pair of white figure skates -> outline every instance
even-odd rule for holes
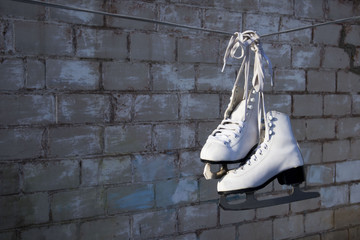
[[[259,37],[254,31],[246,31],[242,33],[235,33],[230,40],[225,54],[223,71],[226,64],[226,59],[230,56],[234,58],[243,60],[234,85],[230,102],[224,114],[224,119],[218,127],[211,133],[201,151],[200,157],[201,161],[205,162],[204,175],[206,179],[220,179],[217,186],[217,190],[220,195],[220,206],[227,210],[239,210],[257,208],[275,205],[312,198],[320,196],[315,192],[302,192],[298,186],[305,180],[303,167],[304,163],[297,143],[292,131],[289,117],[285,114],[275,111],[266,112],[263,93],[265,75],[263,66],[267,63],[271,72],[272,67],[269,60],[262,49]],[[255,191],[264,187],[277,177],[280,184],[292,185],[294,187],[292,195],[273,199],[258,201],[254,196]],[[246,193],[246,201],[239,204],[230,204],[225,196],[237,193]],[[252,84],[252,90],[248,89],[251,53],[254,53]],[[221,169],[214,174],[210,169],[210,164],[221,164]],[[226,164],[240,163],[239,167],[229,171]],[[243,95],[239,83],[243,75],[244,86]],[[241,50],[241,56],[234,56],[239,49]],[[265,132],[264,137],[260,137],[264,125]]]

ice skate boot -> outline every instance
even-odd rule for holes
[[[249,30],[242,33],[235,33],[230,40],[225,53],[223,71],[225,67],[227,56],[237,59],[243,59],[242,63],[235,82],[229,104],[224,115],[224,119],[218,127],[211,133],[201,151],[200,157],[201,161],[205,162],[204,175],[206,179],[214,179],[221,178],[228,171],[227,164],[237,163],[245,160],[252,151],[257,145],[261,122],[260,102],[261,96],[263,101],[264,69],[264,61],[268,64],[271,70],[271,65],[262,48],[260,43],[259,36],[253,31]],[[250,66],[250,54],[252,51],[255,55],[254,60],[254,67],[252,83],[254,89],[249,93],[248,87]],[[222,164],[220,171],[213,173],[210,169],[210,164]],[[244,83],[244,95],[240,96],[240,89],[239,82],[241,77],[243,77]],[[241,49],[241,56],[235,56],[237,49]]]
[[[200,156],[201,161],[207,163],[204,170],[204,174],[207,179],[216,178],[220,177],[228,170],[226,164],[238,163],[245,160],[242,160],[247,157],[256,146],[259,138],[258,123],[258,114],[257,107],[259,100],[259,95],[253,89],[248,98],[241,101],[231,113],[229,117],[224,119],[221,123],[209,136],[201,151]],[[222,170],[219,172],[217,177],[214,177],[210,171],[210,164],[222,164]]]
[[[257,208],[276,205],[318,197],[320,193],[312,192],[302,192],[298,186],[305,180],[303,168],[304,162],[298,146],[291,129],[290,118],[286,115],[277,111],[272,111],[267,114],[265,130],[265,136],[264,140],[257,148],[254,154],[240,167],[234,170],[229,171],[218,183],[217,187],[218,193],[222,195],[220,198],[220,204],[224,209],[239,210]],[[276,178],[281,185],[291,185],[295,187],[292,195],[280,198],[258,201],[254,196],[254,191],[264,187]],[[240,204],[229,204],[226,199],[226,195],[238,193],[247,193],[246,201]]]

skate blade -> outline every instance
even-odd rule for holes
[[[248,193],[246,193],[246,201],[238,204],[230,204],[227,200],[225,195],[221,195],[220,197],[219,204],[224,210],[244,210],[262,208],[289,203],[299,201],[315,198],[320,197],[320,194],[317,192],[302,192],[298,186],[295,186],[292,195],[272,199],[262,200],[258,201],[254,195],[254,192]]]

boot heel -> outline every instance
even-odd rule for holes
[[[279,174],[277,178],[279,183],[282,185],[286,184],[287,185],[298,184],[302,183],[305,179],[304,171],[303,166],[298,167],[294,168],[285,171]]]

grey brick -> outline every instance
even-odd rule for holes
[[[322,239],[327,240],[345,239],[348,239],[348,230],[339,230],[335,231],[329,232],[322,234]]]
[[[134,215],[134,221],[133,226],[135,239],[146,239],[159,236],[172,234],[176,232],[176,212],[172,208],[168,210],[161,210],[156,212],[142,213]]]
[[[16,90],[21,89],[24,85],[24,75],[25,77],[24,70],[23,61],[16,59],[10,59],[0,62],[0,89],[3,90]]]
[[[173,94],[174,95],[166,94],[158,94],[154,95],[140,95],[136,96],[135,103],[134,112],[134,119],[138,121],[153,121],[172,120],[176,120],[178,117],[178,99],[177,95]]]
[[[332,210],[326,210],[324,211],[320,211],[306,214],[305,217],[305,231],[306,233],[310,233],[319,232],[331,229],[333,226],[334,219],[333,212]]]
[[[350,203],[359,203],[360,201],[360,183],[356,183],[352,185],[350,185]]]
[[[351,99],[349,95],[341,95],[337,94],[339,95],[325,95],[324,98],[324,115],[343,115],[350,114],[351,112]]]
[[[112,10],[118,14],[123,14],[127,15],[131,12],[131,16],[144,18],[151,19],[157,19],[157,8],[156,4],[143,2],[125,1],[121,1],[117,2],[111,2],[111,6]],[[120,18],[106,17],[108,25],[114,27],[128,29],[135,29],[152,30],[155,28],[155,24],[151,23],[144,22],[124,19]]]
[[[192,26],[195,26],[200,27],[201,25],[200,13],[199,8],[188,6],[172,4],[168,4],[160,6],[160,19],[161,21],[170,22]]]
[[[324,187],[320,189],[321,205],[323,207],[328,208],[340,205],[348,204],[349,202],[349,189],[347,185],[339,185],[341,186],[336,186]]]
[[[109,30],[81,28],[76,32],[77,42],[77,48],[76,55],[80,57],[95,58],[125,59],[128,55],[127,48],[127,35],[119,31]]]
[[[80,166],[78,161],[68,160],[64,160],[60,161],[52,162],[45,161],[37,162],[25,163],[22,168],[23,176],[23,187],[25,192],[41,191],[45,191],[68,188],[74,188],[78,187],[80,183],[79,179],[80,173]],[[51,179],[51,181],[48,180]]]
[[[308,119],[306,123],[307,123],[306,130],[306,135],[308,140],[323,139],[327,139],[336,137],[335,136],[335,120],[333,119]]]
[[[307,74],[307,90],[310,92],[335,92],[336,86],[336,77],[335,72],[329,71],[325,71],[309,70]]]
[[[279,111],[287,114],[291,114],[291,96],[289,95],[267,95],[265,98],[265,106],[269,109]]]
[[[256,14],[250,13],[246,15],[245,22],[245,29],[256,29],[257,33],[261,36],[270,33],[277,32],[279,29],[279,20],[281,19],[277,16],[272,15]]]
[[[340,38],[340,34],[342,27],[341,25],[332,24],[332,25],[323,26],[318,28],[315,28],[314,31],[314,42],[328,45],[332,45],[337,46],[339,42]],[[302,2],[304,1],[300,1],[298,2]]]
[[[49,219],[49,212],[48,193],[34,193],[36,194],[19,195],[5,196],[0,198],[0,230],[18,227],[33,224],[38,224],[47,222]]]
[[[105,214],[104,213],[105,203],[103,190],[95,188],[90,188],[88,189],[79,189],[68,191],[62,192],[58,192],[52,195],[51,202],[51,208],[52,216],[54,221],[59,221],[70,220],[80,218],[93,217]]]
[[[128,94],[114,94],[113,97],[113,102],[114,120],[116,122],[130,121],[132,118],[132,111],[134,102],[134,98],[132,95]]]
[[[293,13],[293,5],[291,1],[283,0],[277,1],[275,2],[271,0],[261,0],[261,6],[259,10],[266,13],[272,13],[281,14],[292,15]]]
[[[182,118],[187,119],[202,119],[215,118],[219,117],[219,99],[218,95],[214,94],[183,94],[181,97],[181,108],[180,113]]]
[[[274,220],[274,228],[273,226],[274,232],[274,238],[277,239],[294,238],[303,234],[304,232],[304,228],[303,221],[304,217],[301,215],[294,215],[296,216],[292,216],[283,218],[279,218]],[[284,226],[288,226],[286,228],[282,227]]]
[[[294,43],[294,42],[303,43],[310,43],[312,36],[312,30],[310,29],[306,29],[304,30],[290,33],[284,34],[279,35],[279,40]],[[282,31],[290,29],[297,28],[300,26],[307,26],[312,24],[311,22],[307,21],[298,20],[293,18],[283,17],[282,19],[282,23],[280,27],[280,31]],[[276,32],[279,30],[275,30],[270,32]]]
[[[0,52],[3,53],[12,52],[14,51],[13,40],[13,23],[10,23],[10,21],[0,21],[0,30],[2,33],[2,35],[0,37]],[[1,4],[9,1],[2,1],[0,4]],[[0,11],[4,8],[2,7],[1,6]]]
[[[338,71],[337,76],[337,91],[340,92],[356,92],[360,91],[360,79],[359,75],[356,74],[351,72],[345,71]]]
[[[357,157],[360,156],[360,139],[352,139],[351,141],[351,145],[350,149],[351,147],[350,157],[353,159],[359,158]]]
[[[271,221],[258,221],[260,222],[255,222],[243,224],[238,227],[238,232],[242,233],[242,237],[246,239],[259,240],[261,240],[269,238],[269,236],[273,236],[272,223]]]
[[[257,209],[256,216],[257,219],[265,219],[270,217],[287,215],[289,212],[289,204],[281,204],[283,205],[279,205],[266,208],[261,208]],[[273,198],[280,197],[275,195],[275,196],[268,195],[265,197],[269,198]]]
[[[130,63],[112,62],[108,62],[103,64],[103,81],[104,89],[109,90],[144,90],[149,89],[150,76],[149,75],[149,68],[147,64],[141,63]]]
[[[198,176],[202,175],[203,171],[202,173],[203,164],[201,161],[197,161],[195,160],[199,158],[201,152],[197,151],[184,151],[186,152],[181,152],[179,156],[179,163],[180,175],[183,176]]]
[[[190,233],[182,235],[181,235],[169,237],[161,238],[161,240],[197,240],[197,237],[195,233]]]
[[[348,68],[350,65],[350,60],[349,56],[345,51],[344,49],[335,47],[325,47],[325,51],[322,64],[323,67],[328,68],[341,69]],[[335,56],[337,57],[332,57]]]
[[[360,94],[356,95],[354,95],[356,94],[352,95],[352,113],[355,114],[360,114]]]
[[[180,208],[178,216],[179,220],[179,230],[180,232],[184,232],[198,229],[215,227],[216,226],[217,218],[217,204],[201,204],[203,205],[198,205]]]
[[[54,157],[69,156],[89,155],[93,154],[97,154],[101,152],[101,140],[102,128],[95,126],[76,126],[72,127],[65,127],[51,128],[49,131],[49,155]]]
[[[45,13],[45,7],[41,6],[23,3],[16,2],[8,0],[4,0],[0,2],[0,15],[5,16],[7,16],[11,18],[17,18],[36,19],[40,19],[44,17]]]
[[[219,195],[217,191],[217,181],[215,180],[206,180],[205,178],[201,177],[199,181],[199,195],[200,201],[217,200],[219,197]],[[204,165],[199,169],[203,170]],[[213,168],[216,169],[218,168]]]
[[[76,240],[77,238],[77,228],[76,224],[66,224],[62,225],[56,225],[36,228],[32,228],[21,232],[21,239],[26,240],[36,240],[40,239],[49,240],[59,240],[63,239]]]
[[[352,160],[354,161],[346,160],[348,161],[337,163],[336,164],[336,182],[340,183],[341,182],[355,181],[360,179],[360,177],[358,173],[358,170],[360,166],[360,160]]]
[[[150,34],[142,33],[137,32],[130,35],[130,55],[131,59],[138,60],[147,60],[156,61],[173,62],[175,59],[175,38],[171,36],[167,35],[158,34],[158,33],[154,34]]]
[[[122,126],[110,126],[105,128],[104,138],[105,140],[105,152],[112,154],[117,153],[121,153],[140,152],[148,150],[151,148],[151,125],[124,125]]]
[[[197,202],[198,198],[198,184],[196,179],[186,178],[178,180],[173,180],[173,179],[157,183],[156,186],[156,207],[165,207],[173,205],[191,203]]]
[[[222,225],[236,223],[248,221],[251,221],[255,219],[255,209],[244,210],[240,212],[242,213],[240,215],[238,211],[232,211],[220,209],[220,224]]]
[[[298,141],[303,140],[306,138],[306,127],[305,123],[306,123],[305,119],[291,119],[291,122],[292,130],[296,140]]]
[[[323,4],[325,4],[321,1],[301,0],[295,0],[295,4],[294,6],[295,12],[295,16],[300,17],[311,18],[315,18],[320,19],[324,17],[324,8]]]
[[[128,156],[121,156],[123,157],[118,157],[98,159],[90,159],[82,160],[81,179],[81,184],[84,186],[92,186],[106,184],[110,184],[127,183],[131,182],[132,178],[132,171],[131,158]]]
[[[353,2],[349,1],[350,2],[345,1],[329,0],[328,2],[329,8],[328,17],[331,19],[337,19],[344,18],[349,16],[353,16],[353,11],[354,5],[353,7]]]
[[[12,163],[3,163],[5,164],[0,164],[0,195],[11,194],[18,193],[20,189],[20,174],[19,169],[20,171],[18,164]]]
[[[141,185],[130,185],[111,188],[107,189],[106,194],[106,198],[107,200],[106,205],[107,209],[107,213],[111,214],[130,211],[148,209],[153,207],[155,203],[154,186],[151,184]]]
[[[359,205],[354,205],[352,206],[347,206],[340,208],[336,209],[334,212],[335,228],[340,228],[351,225],[354,226],[360,224],[360,218],[358,217],[360,213],[360,209]]]
[[[26,63],[27,75],[26,82],[25,84],[26,88],[35,89],[41,89],[45,87],[45,65],[43,61],[28,59]]]
[[[94,25],[99,26],[103,25],[103,17],[102,15],[83,12],[67,10],[67,9],[50,8],[50,16],[51,20],[55,21],[66,22],[71,24],[75,24]],[[69,0],[65,1],[61,0],[56,0],[51,3],[65,4],[80,8],[92,9],[93,10],[103,11],[102,6],[104,1],[100,0],[93,0],[86,3],[80,0]]]
[[[182,91],[193,90],[195,87],[195,73],[193,65],[181,64],[156,64],[152,66],[151,71],[153,78],[153,90],[163,90],[167,91],[172,90],[178,90]]]
[[[68,94],[64,95],[60,95],[58,98],[59,105],[58,110],[58,122],[63,123],[88,123],[105,122],[109,122],[110,116],[110,99],[107,95],[93,94]]]
[[[130,222],[129,217],[125,216],[117,216],[115,217],[108,218],[85,222],[80,225],[80,238],[78,239],[85,240],[109,239],[107,240],[115,239],[130,239]]]
[[[11,159],[30,158],[34,158],[38,157],[42,155],[42,142],[43,129],[30,128],[28,129],[4,129],[0,130],[0,159]]]
[[[0,95],[0,112],[4,113],[0,121],[0,123],[5,125],[18,124],[46,124],[55,122],[55,100],[53,96],[49,95]]]
[[[234,225],[229,227],[224,227],[220,229],[212,229],[203,231],[200,235],[200,240],[208,240],[227,239],[235,239],[236,233]]]
[[[258,0],[252,1],[254,0],[243,0],[237,1],[229,0],[226,0],[222,1],[215,1],[214,3],[215,7],[224,8],[230,9],[230,10],[239,12],[248,11],[254,11],[258,10],[260,5]],[[205,0],[206,4],[209,4],[209,2]],[[200,1],[195,1],[198,2]]]
[[[9,231],[7,232],[0,233],[0,239],[5,240],[15,240],[16,238],[16,231],[12,231],[12,232]]]
[[[338,120],[337,130],[337,134],[339,138],[355,137],[360,135],[360,118],[358,117],[354,117],[350,118],[342,118]]]
[[[298,68],[318,68],[320,65],[320,47],[302,46],[300,47],[293,47],[292,54],[292,63],[293,67]]]
[[[14,23],[15,35],[15,45],[16,51],[26,54],[45,55],[50,55],[69,56],[73,54],[72,35],[71,29],[69,25],[63,25],[46,23],[38,22],[29,22],[19,21]]]
[[[334,183],[335,177],[335,166],[333,165],[310,165],[307,169],[306,183],[310,186],[321,185],[330,184]]]
[[[275,72],[274,89],[279,91],[283,90],[284,91],[304,91],[305,89],[305,72],[302,70],[276,70]]]
[[[349,158],[350,154],[350,142],[347,140],[337,140],[335,141],[329,141],[324,143],[323,146],[323,162],[328,162],[345,160]]]
[[[360,227],[358,226],[356,227],[350,228],[349,231],[349,239],[351,240],[355,240],[359,238],[360,236]]]
[[[304,159],[305,164],[311,164],[320,163],[322,160],[322,144],[318,142],[301,142],[299,143],[301,152]]]
[[[172,154],[160,154],[152,155],[149,154],[145,155],[135,155],[133,163],[134,167],[134,173],[133,173],[135,181],[144,182],[148,182],[156,180],[167,179],[174,178],[177,173],[177,167],[175,163],[177,159],[176,155]]]
[[[307,212],[311,210],[315,210],[320,208],[321,202],[320,198],[312,198],[314,199],[309,199],[305,201],[299,201],[290,203],[291,212],[294,213],[296,213]]]
[[[294,103],[293,104],[293,115],[296,116],[321,116],[323,113],[322,104],[323,106],[323,99],[321,95],[313,95],[307,94],[309,95],[294,95],[293,98]]]
[[[189,62],[194,63],[192,62],[211,63],[216,63],[218,59],[218,53],[219,43],[218,39],[214,38],[205,38],[207,39],[199,38],[180,38],[178,41],[178,46],[177,51],[178,61],[186,63]],[[206,51],[203,50],[206,49]]]
[[[267,43],[263,43],[263,48],[266,54],[270,60],[273,67],[280,68],[285,68],[290,67],[291,63],[291,47],[290,45],[281,43],[281,44],[272,43],[272,44]]]
[[[204,15],[204,28],[215,30],[232,32],[233,31],[239,29],[241,29],[242,18],[242,14],[241,13],[225,11],[226,10],[210,9],[206,9]]]
[[[221,72],[220,66],[216,65],[202,65],[204,64],[200,65],[198,69],[197,84],[197,88],[198,90],[202,90],[209,91],[207,90],[218,91],[231,91],[232,88],[235,81],[235,76],[236,78],[235,72],[233,67],[228,66],[226,67],[224,72]]]
[[[59,89],[82,90],[94,90],[99,88],[99,64],[95,62],[86,61],[68,60],[64,60],[50,59],[46,61],[46,74],[47,86],[52,89]]]
[[[156,125],[154,129],[154,143],[156,150],[160,151],[164,150],[168,150],[186,148],[191,148],[195,146],[195,124],[181,124],[177,125],[173,124],[162,124],[160,125]]]

